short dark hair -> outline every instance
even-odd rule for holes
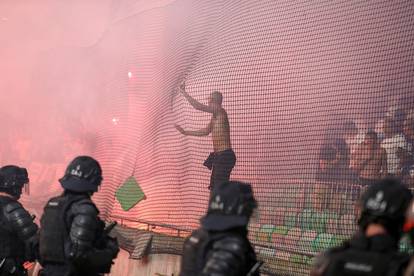
[[[221,105],[222,103],[223,98],[222,93],[218,91],[213,91],[211,95],[212,97],[215,101],[216,102]]]

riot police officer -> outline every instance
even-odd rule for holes
[[[389,276],[398,275],[403,275],[408,263],[409,258],[407,254],[399,253],[398,244],[403,232],[406,211],[412,198],[411,192],[396,179],[387,178],[376,183],[369,187],[366,192],[362,195],[360,203],[361,212],[358,222],[360,230],[355,236],[341,246],[330,250],[324,253],[317,258],[311,273],[314,276],[328,276],[363,275],[378,276],[385,275]]]
[[[404,231],[408,234],[412,245],[414,245],[414,201],[412,201],[407,211],[406,220],[404,227]],[[407,276],[414,276],[414,256],[412,256],[410,262],[404,275]]]
[[[44,209],[44,213],[41,219],[40,240],[40,261],[43,267],[42,275],[50,276],[57,275],[73,276],[86,275],[91,276],[109,272],[113,260],[120,251],[116,240],[104,234],[104,223],[98,217],[99,211],[91,199],[91,195],[97,191],[102,179],[102,171],[98,161],[88,156],[78,156],[67,167],[64,177],[59,180],[64,189],[64,193],[60,196],[50,199]]]
[[[211,275],[220,276],[233,276],[258,275],[258,268],[255,253],[247,237],[247,226],[250,218],[257,204],[254,198],[251,185],[239,182],[231,181],[216,185],[213,191],[210,199],[207,213],[201,220],[201,228],[193,232],[190,237],[185,240],[183,251],[183,259],[181,265],[181,276],[196,276],[200,275],[207,276]]]
[[[23,207],[18,201],[22,193],[23,187],[28,185],[29,181],[27,170],[13,165],[10,165],[0,168],[0,276],[17,275],[27,275],[27,272],[23,265],[24,262],[35,260],[37,249],[37,238],[38,226],[33,222],[33,218]]]

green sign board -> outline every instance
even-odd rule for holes
[[[145,199],[145,195],[135,178],[132,176],[128,178],[127,178],[125,182],[117,189],[116,194],[116,198],[124,211],[128,211],[129,210],[142,200]]]

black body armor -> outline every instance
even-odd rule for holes
[[[192,234],[185,242],[180,276],[207,276],[211,275],[222,276],[246,276],[256,263],[256,256],[246,236],[237,231],[209,232],[203,229],[200,229],[193,232]],[[257,271],[250,275],[259,275]]]
[[[316,267],[311,275],[330,276],[351,276],[355,275],[378,276],[397,276],[401,275],[407,266],[409,261],[409,256],[398,251],[397,243],[391,236],[385,235],[380,235],[369,238],[362,235],[358,235],[338,248],[333,249],[320,256],[316,263]]]
[[[96,275],[109,272],[112,263],[112,259],[115,258],[119,250],[116,241],[107,236],[103,236],[105,224],[98,217],[99,212],[96,207],[87,194],[79,194],[67,193],[62,196],[53,198],[47,203],[41,220],[40,243],[40,252],[41,262],[44,267],[43,275]]]
[[[17,233],[13,229],[5,214],[6,212],[7,205],[13,202],[13,199],[0,198],[1,206],[0,222],[1,220],[0,231],[0,257],[1,259],[9,257],[23,259],[25,255],[25,246],[23,241],[19,240]]]
[[[20,203],[14,199],[9,197],[0,196],[0,262],[2,262],[2,266],[0,268],[0,275],[26,275],[26,271],[23,267],[23,263],[27,261],[33,261],[37,254],[37,235],[38,228],[30,214],[26,211]]]
[[[67,256],[69,256],[68,240],[70,225],[66,225],[66,214],[68,210],[74,202],[84,200],[89,197],[81,195],[79,196],[70,196],[56,197],[49,200],[44,209],[44,213],[41,219],[40,241],[40,245],[39,249],[42,263],[46,263],[63,264],[67,262]]]

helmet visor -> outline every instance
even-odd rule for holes
[[[30,195],[30,182],[26,182],[28,183],[24,183],[23,188],[23,193],[28,196]]]

